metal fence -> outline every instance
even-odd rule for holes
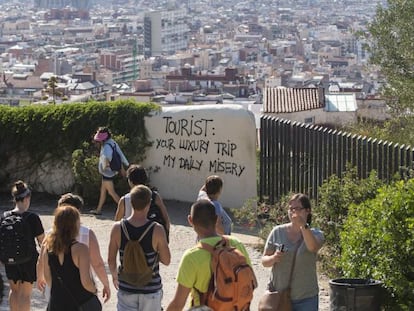
[[[341,176],[349,164],[357,169],[358,178],[366,178],[373,169],[381,180],[390,181],[396,172],[405,172],[412,167],[414,156],[414,150],[411,146],[401,145],[386,141],[361,136],[314,125],[301,123],[269,116],[262,116],[260,134],[260,176],[259,195],[261,200],[265,200],[273,204],[281,197],[290,192],[299,192],[308,194],[312,198],[318,200],[318,187],[331,175]]]

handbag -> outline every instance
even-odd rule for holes
[[[281,291],[271,291],[267,290],[260,300],[258,310],[261,311],[275,311],[273,310],[282,311],[291,311],[292,307],[290,297],[290,289],[286,289]]]
[[[291,311],[292,307],[290,293],[290,289],[295,263],[297,253],[302,239],[301,239],[298,244],[295,251],[292,264],[290,271],[288,286],[286,289],[279,291],[273,289],[272,281],[270,283],[267,290],[260,299],[259,302],[258,311]]]

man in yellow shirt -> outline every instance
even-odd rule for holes
[[[167,307],[167,311],[183,310],[188,297],[191,291],[192,303],[193,306],[200,306],[200,298],[198,293],[206,293],[208,289],[209,284],[212,273],[211,268],[211,255],[207,250],[199,248],[197,245],[187,250],[186,250],[182,257],[179,268],[177,279],[178,284],[174,298]],[[208,200],[200,200],[192,205],[190,214],[188,218],[189,223],[194,229],[201,242],[213,246],[223,238],[216,233],[216,225],[217,217],[214,205]],[[248,264],[251,264],[248,254],[243,244],[235,238],[229,236],[230,245],[235,247],[241,251],[246,258]]]

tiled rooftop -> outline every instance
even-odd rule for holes
[[[324,100],[320,97],[323,93],[317,88],[265,88],[263,98],[263,113],[289,113],[308,110],[322,108],[324,107]]]

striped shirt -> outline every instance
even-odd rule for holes
[[[154,272],[152,280],[146,285],[142,287],[136,287],[124,282],[119,279],[119,289],[124,291],[133,293],[146,294],[155,293],[161,290],[162,288],[161,278],[159,272],[159,263],[157,262],[154,267]],[[157,252],[153,248],[152,243],[152,239],[154,227],[152,227],[141,241],[140,243],[143,250],[145,254],[148,266],[152,267],[157,257]],[[125,220],[127,230],[129,235],[132,240],[138,240],[143,233],[146,229],[151,223],[149,220],[145,225],[139,227],[135,227]],[[124,249],[128,240],[127,239],[124,233],[121,228],[121,243],[119,251],[120,259],[122,265]]]

